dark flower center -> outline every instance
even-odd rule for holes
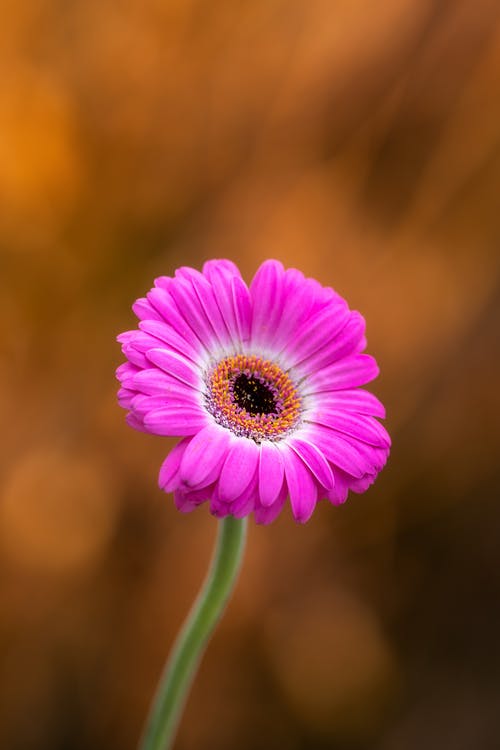
[[[257,355],[233,354],[221,360],[206,373],[206,407],[217,423],[230,430],[233,434],[251,439],[258,443],[264,441],[278,441],[294,430],[299,421],[302,409],[302,403],[296,388],[289,375],[276,364]]]
[[[241,373],[235,378],[232,389],[234,400],[238,406],[244,409],[250,414],[277,414],[277,406],[275,397],[271,389],[264,383],[255,377]]]

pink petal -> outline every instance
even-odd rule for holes
[[[201,486],[215,470],[220,469],[226,457],[229,441],[231,436],[229,431],[211,424],[209,424],[192,438],[184,455],[180,471],[180,478],[187,487]]]
[[[276,500],[283,486],[284,470],[284,464],[281,452],[274,443],[265,440],[260,447],[259,474],[259,493],[260,501],[263,506],[267,507],[273,504]]]
[[[188,491],[176,490],[174,493],[174,502],[176,507],[180,512],[185,513],[191,512],[201,504],[210,499],[210,492],[208,488],[201,489],[203,490]]]
[[[349,435],[358,439],[376,446],[390,445],[390,438],[385,428],[372,417],[330,408],[323,407],[307,415],[307,421],[326,426],[333,430]]]
[[[282,264],[275,260],[267,260],[259,267],[250,285],[250,293],[253,305],[252,336],[253,343],[257,345],[265,345],[269,343],[276,333],[276,328],[282,316],[284,301],[284,283],[285,273]]]
[[[210,513],[218,519],[226,517],[231,515],[231,508],[230,504],[222,502],[218,497],[216,493],[211,496],[210,503]]]
[[[203,269],[207,268],[206,272],[213,290],[216,301],[223,318],[229,334],[230,340],[235,343],[238,343],[239,328],[234,306],[232,288],[232,281],[235,275],[230,271],[226,270],[225,267],[218,264],[210,266],[206,263]]]
[[[147,351],[147,358],[169,375],[196,389],[201,389],[202,385],[201,374],[199,368],[181,355],[166,349],[158,348]]]
[[[313,303],[310,292],[303,276],[300,272],[295,269],[290,269],[285,272],[284,278],[283,304],[280,312],[279,320],[277,320],[274,332],[271,332],[271,341],[273,348],[279,351],[290,341],[298,327],[302,322],[308,319]]]
[[[183,439],[173,448],[164,461],[160,469],[158,481],[159,486],[164,492],[168,493],[176,489],[178,482],[178,473],[181,461],[186,449],[189,444],[189,439]]]
[[[327,490],[333,489],[334,484],[334,477],[330,465],[321,451],[312,443],[303,438],[293,437],[287,441],[290,446],[302,460],[314,475],[320,484]]]
[[[128,387],[131,383],[133,379],[139,371],[138,367],[129,362],[125,362],[118,367],[115,372],[116,378],[121,382],[124,387]]]
[[[159,276],[154,279],[154,286],[157,287],[167,290],[167,292],[174,280],[172,277],[166,276]]]
[[[122,346],[122,351],[129,361],[135,365],[140,368],[144,368],[149,366],[149,363],[145,356],[135,348],[133,344],[126,344]]]
[[[258,497],[258,474],[255,470],[252,480],[240,496],[230,504],[231,514],[236,518],[242,518],[250,514],[254,510],[256,498]]]
[[[284,483],[278,497],[271,506],[265,507],[261,505],[257,505],[255,508],[254,515],[256,523],[259,524],[266,525],[272,522],[280,513],[287,498],[288,490],[286,483]]]
[[[206,318],[209,322],[215,336],[220,346],[226,346],[230,340],[229,332],[216,300],[213,289],[207,278],[197,271],[193,269],[182,268],[176,273],[183,273],[189,280],[193,287]]]
[[[352,445],[361,456],[365,464],[365,470],[363,473],[379,472],[386,464],[389,453],[389,446],[381,446],[381,447],[370,445],[350,436],[345,435],[344,437],[345,441]]]
[[[177,392],[171,392],[168,396],[164,395],[151,396],[134,392],[134,396],[131,403],[131,409],[138,417],[143,419],[148,412],[160,409],[169,408],[173,406],[179,407],[184,406],[190,407],[197,404],[193,397],[193,391],[188,388],[183,388],[182,384],[179,384],[179,388]]]
[[[285,476],[293,514],[296,521],[303,523],[307,521],[311,516],[314,510],[317,499],[317,490],[315,482],[310,471],[296,454],[288,446],[280,447],[282,451],[285,467]]]
[[[153,348],[160,346],[162,342],[153,336],[143,332],[142,330],[137,330],[133,332],[133,336],[127,341],[125,345],[133,345],[139,352],[144,353]],[[153,323],[159,325],[167,325],[158,321],[144,321],[144,323]],[[139,322],[139,326],[143,326],[143,322]]]
[[[214,331],[193,288],[191,283],[181,277],[177,277],[169,289],[169,293],[174,300],[179,311],[191,328],[196,334],[207,350],[210,351],[217,346]]]
[[[308,440],[316,445],[330,463],[342,469],[354,477],[361,477],[366,472],[367,468],[366,461],[354,445],[352,445],[350,440],[322,425],[312,425],[305,433]]]
[[[166,289],[161,288],[154,286],[147,294],[146,302],[158,313],[156,320],[161,320],[165,322],[170,322],[169,318],[172,311],[175,312],[176,308],[172,298]]]
[[[238,331],[239,339],[242,343],[246,343],[250,340],[252,321],[252,303],[249,291],[245,283],[239,277],[235,276],[231,279],[232,299],[235,313],[236,325]]]
[[[132,309],[136,316],[140,320],[162,320],[162,316],[146,298],[140,298],[132,305]]]
[[[237,276],[241,278],[241,274],[239,269],[233,261],[225,259],[216,259],[205,262],[203,266],[203,274],[209,278],[214,270],[220,271],[229,276]]]
[[[142,321],[138,324],[140,329],[152,337],[152,343],[156,339],[156,345],[154,342],[149,348],[158,347],[162,341],[185,356],[195,363],[199,361],[201,346],[199,341],[193,334],[188,338],[179,334],[175,328],[162,321]]]
[[[127,331],[122,333],[117,336],[116,337],[116,341],[122,344],[127,344],[136,336],[137,332],[136,330],[131,330],[133,331]]]
[[[131,408],[132,399],[136,396],[136,391],[127,389],[122,387],[118,391],[117,397],[119,405],[123,408],[127,409]]]
[[[207,417],[201,408],[182,406],[177,406],[168,408],[155,410],[145,415],[144,420],[144,424],[148,431],[154,434],[165,436],[180,436],[180,437],[193,435],[206,426],[207,422]]]
[[[335,486],[331,491],[327,493],[327,497],[332,504],[337,505],[343,504],[346,501],[349,487],[345,477],[341,471],[337,471],[335,474]]]
[[[365,492],[374,482],[376,478],[377,474],[373,473],[374,474],[366,474],[363,478],[350,482],[349,487],[350,490],[358,494]]]
[[[320,348],[305,360],[305,364],[310,371],[316,371],[329,366],[339,360],[356,351],[363,336],[365,328],[365,322],[363,317],[355,311],[350,313],[348,319],[338,332],[336,336],[331,339],[329,337]]]
[[[199,397],[198,391],[189,386],[178,379],[168,375],[156,367],[152,367],[141,371],[136,372],[129,382],[129,386],[144,394],[154,396],[174,397],[181,390],[187,395],[190,391],[194,404]]]
[[[284,348],[285,355],[292,366],[295,366],[322,348],[329,345],[329,343],[346,324],[350,315],[346,305],[343,305],[330,305],[321,309],[306,320],[294,335],[290,342]]]
[[[126,416],[126,421],[129,426],[138,431],[143,432],[148,432],[144,425],[142,421],[136,417],[137,416],[130,411]]]
[[[222,469],[219,481],[218,491],[219,497],[222,502],[230,503],[240,496],[252,480],[257,467],[259,456],[259,451],[257,445],[251,440],[244,438],[237,438],[232,440],[231,444],[228,449],[227,456]]]
[[[361,414],[369,415],[384,419],[386,415],[385,408],[378,398],[371,393],[361,389],[347,389],[345,390],[335,391],[322,393],[318,395],[318,408],[329,407],[351,411]]]
[[[308,277],[304,281],[308,288],[309,293],[313,302],[311,309],[311,315],[324,307],[337,304],[347,304],[343,297],[336,292],[330,287],[323,287],[317,280]]]
[[[148,298],[155,307],[161,313],[163,321],[167,323],[174,328],[179,335],[191,344],[195,350],[202,342],[201,337],[197,335],[199,333],[191,327],[179,310],[171,294],[164,289],[160,288],[153,288],[148,294]]]
[[[357,386],[366,384],[377,377],[379,373],[379,369],[374,358],[369,355],[363,354],[356,354],[345,358],[330,366],[321,370],[317,373],[311,374],[304,388],[304,395],[308,395],[324,391],[331,391],[348,388],[353,388]]]

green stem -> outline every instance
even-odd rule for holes
[[[215,551],[205,582],[179,635],[166,666],[155,697],[140,748],[144,750],[166,750],[171,747],[189,689],[203,652],[214,629],[223,612],[237,578],[244,549],[246,533],[246,518],[242,520],[229,516],[220,521]]]

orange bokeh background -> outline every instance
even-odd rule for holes
[[[201,0],[78,0],[68,3],[33,0],[4,6],[0,34],[0,407],[3,427],[0,469],[0,747],[10,750],[127,750],[135,747],[154,687],[173,638],[204,575],[217,524],[205,508],[183,517],[156,487],[157,471],[171,442],[131,431],[116,403],[115,367],[123,360],[114,336],[135,324],[129,305],[149,288],[154,277],[215,257],[230,257],[249,279],[262,259],[275,257],[334,287],[367,318],[369,347],[382,368],[373,389],[386,404],[394,451],[376,486],[337,509],[322,503],[307,526],[297,526],[286,511],[270,528],[251,526],[244,569],[234,599],[206,654],[180,729],[177,750],[443,750],[496,750],[500,739],[500,628],[499,466],[498,462],[500,286],[500,4],[492,0],[384,0],[377,4],[323,0],[206,3]]]

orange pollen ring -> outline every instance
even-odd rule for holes
[[[264,440],[278,441],[293,430],[299,421],[302,409],[302,404],[296,388],[290,378],[278,365],[254,355],[233,355],[225,358],[207,372],[205,400],[207,409],[221,426],[225,427],[237,435],[252,439],[258,443]]]

